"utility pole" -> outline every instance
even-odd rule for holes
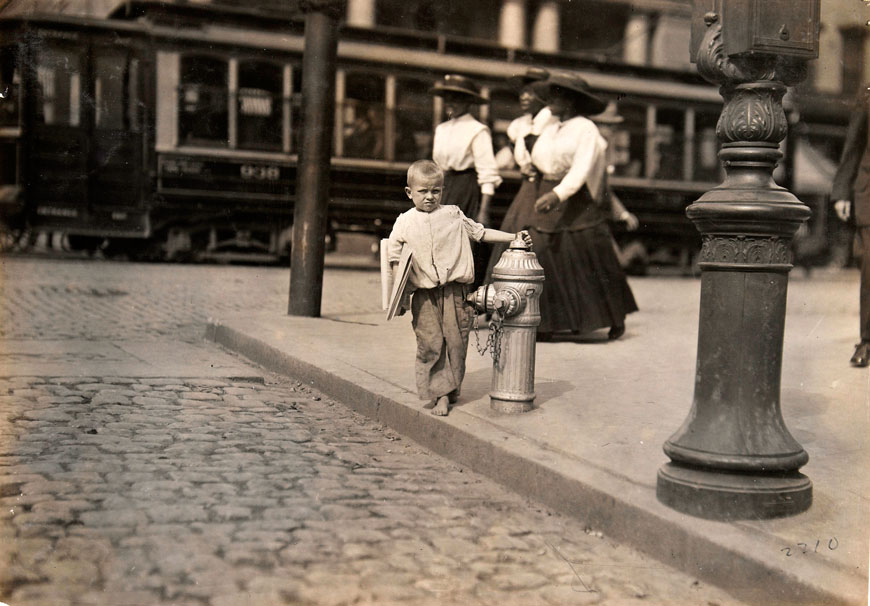
[[[334,124],[336,60],[339,22],[345,13],[345,0],[301,0],[299,7],[305,15],[302,78],[302,117],[301,144],[296,180],[297,186],[294,213],[288,314],[319,318],[321,306],[330,169]]]

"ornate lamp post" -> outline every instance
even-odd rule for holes
[[[787,87],[805,78],[805,60],[817,56],[819,0],[696,0],[696,19],[702,15],[705,26],[696,59],[700,74],[719,85],[725,104],[716,128],[726,175],[724,183],[705,194],[686,210],[702,235],[700,316],[694,400],[687,420],[663,446],[671,460],[658,472],[657,497],[662,503],[685,513],[712,519],[768,518],[790,515],[806,510],[812,503],[812,482],[798,471],[808,460],[808,455],[787,430],[780,410],[780,382],[788,274],[791,268],[791,241],[800,224],[810,216],[810,210],[788,191],[776,185],[771,174],[781,156],[779,145],[788,129],[781,101]]]

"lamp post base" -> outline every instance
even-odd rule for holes
[[[809,509],[812,503],[812,483],[809,478],[799,472],[765,473],[747,473],[714,471],[671,463],[667,463],[660,468],[657,477],[657,497],[660,502],[678,511],[698,517],[715,520],[766,519],[794,515]]]

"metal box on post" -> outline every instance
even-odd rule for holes
[[[722,2],[721,13],[724,50],[728,56],[743,53],[759,53],[785,55],[807,59],[818,58],[819,1],[815,0],[728,0]]]
[[[730,56],[741,54],[774,54],[806,59],[818,58],[818,31],[820,19],[818,0],[693,0],[693,21],[690,59],[694,60],[706,29],[702,17],[709,12],[717,12],[722,26],[723,51]]]

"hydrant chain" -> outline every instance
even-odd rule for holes
[[[494,361],[496,364],[501,348],[501,338],[503,319],[497,311],[493,313],[492,319],[488,322],[489,332],[483,346],[481,347],[478,334],[479,324],[478,317],[475,317],[473,328],[475,336],[476,348],[478,352],[482,357],[489,350]]]

